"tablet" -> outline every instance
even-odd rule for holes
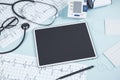
[[[50,28],[44,29],[36,29],[35,28],[34,33],[36,51],[38,59],[38,65],[41,66],[45,66],[57,64],[69,62],[78,61],[83,60],[96,58],[96,52],[94,47],[93,42],[91,38],[90,33],[88,29],[88,27],[86,23],[75,23],[77,24],[73,24],[61,25]]]

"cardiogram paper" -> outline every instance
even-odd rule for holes
[[[82,65],[78,63],[73,63],[65,64],[54,66],[46,67],[38,68],[36,61],[36,58],[35,57],[25,56],[18,54],[6,54],[4,55],[0,55],[0,80],[55,80],[60,77],[66,74],[68,74],[75,71],[79,70],[85,67],[85,65]],[[62,80],[86,80],[86,71],[84,72],[82,72],[71,76],[64,79]]]
[[[9,29],[5,29],[4,32],[3,30],[0,36],[0,47],[4,48],[11,44],[12,43],[13,43],[17,40],[22,37],[23,33],[23,30],[21,28],[21,24],[25,22],[28,22],[30,25],[30,27],[28,31],[29,31],[36,27],[42,27],[38,25],[29,21],[24,20],[20,18],[18,19],[20,20],[18,25],[13,28]],[[14,14],[12,10],[12,6],[4,5],[0,5],[0,28],[2,24],[7,18],[14,16],[17,16],[18,18],[18,16]],[[34,1],[38,1],[50,4],[56,6],[56,7],[58,10],[58,12],[64,8],[66,5],[67,7],[67,0],[36,0]],[[0,3],[8,3],[12,4],[17,1],[19,0],[0,0]],[[48,19],[50,16],[49,17],[50,13],[46,13],[43,18],[38,21],[39,22],[44,21]],[[18,9],[20,8],[22,8],[20,7],[24,5],[19,5],[19,8],[15,10],[17,11],[16,12],[20,14],[21,10]],[[34,17],[31,15],[27,15],[28,14],[29,12],[23,15],[25,16],[26,14],[27,16],[28,17]],[[29,11],[29,7],[27,7],[27,10],[25,9],[26,10],[24,11]],[[39,8],[39,12],[40,10],[40,9],[42,10],[43,8]],[[49,7],[48,11],[50,9]],[[30,10],[33,11],[35,10]],[[23,14],[24,13],[26,12],[23,12]],[[36,19],[38,18],[33,18]],[[45,6],[44,7],[45,9]]]

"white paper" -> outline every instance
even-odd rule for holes
[[[100,7],[112,4],[112,0],[92,0],[95,1],[94,4],[94,8]]]
[[[105,56],[115,65],[113,66],[120,67],[120,42],[118,42],[118,43],[111,47],[111,48],[104,52]]]
[[[30,24],[30,28],[29,31],[36,27],[39,27],[39,25],[32,23],[23,19],[18,18],[20,19],[18,20],[20,20],[18,25],[14,27],[14,29],[12,28],[8,30],[7,28],[6,30],[2,32],[4,34],[0,35],[0,47],[4,48],[8,46],[9,45],[14,42],[22,36],[23,36],[23,30],[21,28],[21,24],[25,22],[28,22]],[[8,18],[12,17],[13,16],[17,16],[12,12],[12,8],[11,7],[13,6],[4,5],[0,5],[0,26],[1,28],[1,24]],[[30,19],[32,18],[35,18],[31,20],[34,21],[39,20],[36,22],[42,22],[38,24],[40,24],[44,21],[50,18],[51,16],[54,12],[55,11],[51,11],[49,10],[49,13],[45,13],[47,14],[41,16],[42,19],[39,19],[35,17],[32,16],[34,15],[32,14],[36,12],[34,10],[31,10],[32,7],[29,8],[27,5],[27,9],[24,11],[27,11],[27,13],[23,12],[24,16],[28,16],[26,17]],[[67,7],[67,0],[37,0],[35,1],[40,1],[46,3],[56,6],[58,10],[58,12],[64,8],[66,5]],[[18,0],[0,0],[0,3],[9,3],[11,4],[15,2],[16,1]],[[20,7],[16,9],[15,9],[18,14],[21,10],[20,11],[21,6],[23,7],[22,3],[21,5],[16,4]],[[39,8],[35,10],[39,11],[43,9],[45,9],[45,5],[44,8],[39,7]],[[36,16],[39,15],[40,17],[40,14],[36,14],[36,15],[34,14]],[[33,11],[35,12],[29,12],[31,11]],[[50,9],[50,7],[48,7],[49,9]],[[38,5],[37,6],[38,8]]]
[[[105,33],[108,35],[120,35],[120,19],[106,19],[105,22]]]
[[[70,73],[81,69],[86,67],[84,66],[86,65],[84,65],[77,63],[72,63],[55,66],[47,67],[38,68],[36,61],[36,58],[35,57],[25,56],[17,54],[7,54],[5,55],[0,55],[0,80],[55,80],[60,77],[62,76]],[[84,72],[82,72],[71,76],[64,79],[62,80],[86,80],[86,71]]]

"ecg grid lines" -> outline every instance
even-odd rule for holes
[[[54,80],[58,78],[59,77],[72,72],[79,70],[85,67],[85,65],[82,65],[78,63],[73,63],[61,65],[48,67],[44,67],[38,68],[36,61],[36,58],[35,57],[25,56],[18,54],[9,54],[5,55],[0,55],[0,80]],[[64,79],[62,80],[86,80],[86,72],[83,72],[79,73]]]
[[[13,28],[9,30],[8,29],[2,33],[5,33],[1,35],[0,38],[0,47],[3,48],[7,47],[9,45],[14,42],[21,37],[23,33],[21,28],[21,24],[25,22],[31,23],[29,24],[31,25],[29,30],[27,31],[33,30],[34,28],[39,26],[39,25],[32,23],[32,22],[21,19],[20,18],[19,24],[16,26],[15,26],[14,30]],[[0,27],[1,25],[4,21],[5,20],[10,17],[12,16],[16,16],[12,11],[11,6],[5,5],[0,5]],[[39,19],[35,17],[36,16],[38,16],[38,14],[39,13],[35,12],[33,13],[38,13],[36,14],[34,14],[34,16],[30,16],[32,14],[28,14],[33,12],[29,12],[30,11],[35,11],[30,9],[34,7],[30,6],[32,7],[26,7],[28,8],[23,11],[24,15],[28,15],[29,16],[26,16],[34,21],[35,21],[39,22],[44,21],[48,19],[49,19],[50,15],[51,12],[52,15],[53,11],[48,10],[50,13],[45,13],[44,16],[41,17],[44,19]],[[67,7],[67,0],[36,0],[34,1],[38,1],[50,4],[56,6],[56,8],[59,10],[57,11],[61,11],[66,5]],[[10,3],[12,4],[16,1],[18,0],[0,0],[0,3]],[[17,11],[20,15],[19,11],[22,11],[18,9],[17,10]],[[18,8],[21,8],[22,4],[21,6],[20,4]],[[37,10],[37,11],[41,11],[43,8],[41,9],[39,8],[41,10]],[[38,20],[34,20],[32,19],[36,19]],[[27,13],[24,12],[28,11]],[[37,6],[36,4],[37,9],[39,6],[37,8]],[[43,6],[44,7],[45,9],[45,6]],[[50,8],[49,6],[48,8]]]

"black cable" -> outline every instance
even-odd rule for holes
[[[27,23],[23,23],[21,26],[21,28],[24,30],[24,34],[21,42],[14,48],[10,50],[4,52],[0,52],[0,54],[4,54],[12,52],[19,48],[25,39],[26,35],[26,31],[29,27],[30,25]]]
[[[24,2],[34,2],[32,3],[36,2],[32,0],[19,0],[21,1],[17,1],[12,4],[12,10],[14,14],[23,19],[27,19],[23,16],[21,16],[15,11],[14,7],[17,3]]]
[[[5,3],[0,3],[0,5],[6,5],[11,6],[13,4]]]
[[[6,3],[0,3],[0,5],[7,5],[12,6],[14,4]],[[32,1],[31,2],[35,0],[21,0],[19,1],[15,1],[18,2],[28,1]]]

